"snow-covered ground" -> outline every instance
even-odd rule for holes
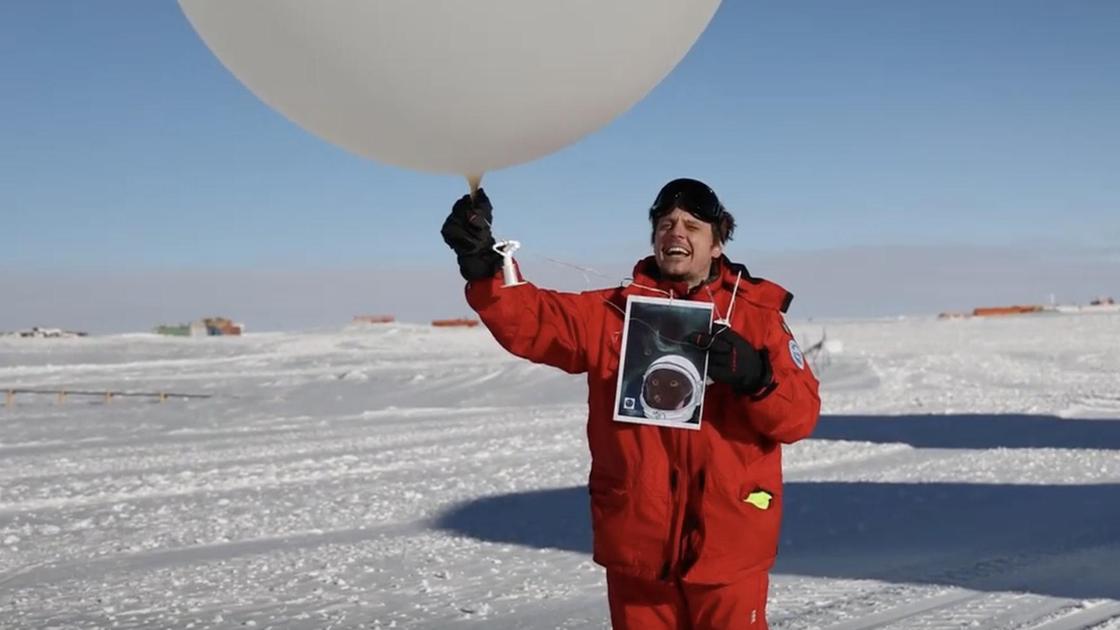
[[[499,349],[485,330],[445,330],[395,325],[325,334],[258,334],[243,338],[173,339],[146,335],[54,340],[0,339],[0,386],[213,394],[196,400],[115,399],[18,395],[13,407],[0,407],[0,628],[601,628],[607,625],[603,572],[590,561],[582,380],[514,359]],[[787,449],[786,521],[768,609],[772,628],[939,628],[1120,629],[1120,315],[1050,316],[998,319],[804,323],[794,328],[806,347],[822,336],[844,347],[820,363],[826,414],[813,438]]]

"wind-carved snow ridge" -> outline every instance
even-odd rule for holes
[[[486,331],[391,325],[326,334],[274,334],[186,341],[142,335],[80,339],[0,340],[0,387],[212,393],[213,399],[165,402],[18,396],[0,414],[0,627],[134,628],[606,628],[608,624],[602,571],[591,562],[587,498],[586,393],[580,378],[518,360],[499,349]],[[794,325],[803,347],[811,347],[827,328],[828,357],[817,357],[826,412],[813,438],[786,450],[785,524],[768,610],[773,629],[982,628],[1029,630],[1120,629],[1120,351],[1101,340],[1120,338],[1120,315],[951,321],[923,319]]]

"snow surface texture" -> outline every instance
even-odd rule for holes
[[[590,559],[582,379],[512,358],[484,331],[393,325],[323,334],[258,334],[242,338],[176,339],[142,335],[66,340],[0,339],[0,387],[113,389],[213,394],[205,400],[114,399],[20,395],[11,408],[0,407],[0,628],[602,628],[608,626],[603,573]],[[1120,629],[1120,315],[1091,315],[938,321],[922,319],[795,325],[803,346],[811,345],[826,327],[830,347],[844,350],[818,359],[826,414],[813,438],[786,449],[786,516],[769,609],[771,625],[781,629],[941,628]]]

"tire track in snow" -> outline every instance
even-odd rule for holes
[[[1049,540],[1050,547],[1010,556],[1001,555],[920,576],[889,578],[885,586],[827,603],[806,614],[798,615],[775,628],[821,628],[825,630],[870,630],[882,628],[958,628],[979,626],[987,629],[1018,628],[1024,624],[1035,623],[1056,611],[1078,607],[1079,599],[1036,596],[1035,604],[1025,606],[1018,600],[1025,595],[994,590],[992,584],[1001,584],[1000,578],[1042,573],[1059,582],[1065,577],[1071,579],[1086,569],[1083,563],[1070,561],[1071,556],[1089,553],[1098,558],[1120,557],[1120,546],[1114,545],[1109,527],[1086,529],[1073,538],[1060,541]],[[1110,607],[1101,607],[1061,616],[1052,628],[1046,624],[1040,627],[1046,630],[1071,630],[1089,627],[1112,618],[1099,615],[1113,611]],[[918,581],[929,586],[898,586],[897,582]],[[1084,543],[1104,541],[1104,547],[1086,549]],[[959,586],[936,586],[955,583]]]
[[[1021,595],[1017,605],[991,618],[989,622],[992,628],[1001,629],[1021,629],[1032,623],[1036,623],[1041,619],[1054,617],[1058,612],[1075,608],[1079,606],[1078,600],[1046,596],[1028,595]]]
[[[921,620],[924,625],[931,629],[971,627],[980,627],[989,630],[1009,630],[1020,628],[1025,624],[1043,618],[1056,612],[1074,606],[1077,602],[1071,599],[1020,593],[989,593],[984,597],[978,598],[942,618]]]
[[[261,490],[300,485],[313,485],[319,482],[359,479],[384,483],[388,474],[395,473],[406,478],[413,478],[415,471],[429,469],[434,465],[443,465],[444,471],[458,462],[471,463],[466,454],[499,451],[491,442],[499,437],[483,435],[481,440],[464,441],[460,439],[451,445],[445,444],[446,432],[443,438],[410,443],[407,447],[384,452],[380,459],[403,460],[380,464],[364,461],[352,452],[323,461],[311,453],[289,462],[291,466],[234,467],[215,468],[202,474],[192,472],[189,477],[171,481],[164,487],[86,495],[18,500],[6,499],[0,506],[0,517],[50,510],[68,509],[108,504],[162,501],[169,498],[203,494],[217,494],[249,489]],[[570,444],[560,443],[542,447],[541,452],[563,452],[572,448]],[[526,448],[509,449],[506,458],[518,460],[525,458]],[[487,466],[492,466],[495,459],[488,456]],[[439,457],[425,457],[426,451]],[[307,467],[294,466],[309,462]],[[339,466],[340,461],[352,464]],[[300,472],[289,472],[294,467]]]
[[[882,611],[873,613],[854,619],[824,626],[824,630],[871,630],[890,626],[898,622],[936,610],[943,610],[983,596],[982,594],[962,589],[951,589],[945,592],[913,601],[908,601]]]
[[[0,585],[9,589],[33,587],[38,584],[85,579],[107,574],[117,574],[140,570],[152,570],[167,566],[196,565],[240,557],[270,553],[277,550],[292,551],[328,545],[353,545],[366,541],[404,535],[419,529],[431,529],[431,523],[428,519],[406,522],[380,523],[368,527],[352,528],[328,531],[295,532],[235,541],[209,543],[173,548],[121,553],[90,559],[39,562],[0,575]]]
[[[463,500],[491,485],[498,492],[518,490],[519,480],[532,477],[512,464],[525,465],[525,458],[544,458],[551,462],[570,462],[555,469],[562,486],[580,482],[586,466],[581,440],[554,440],[556,424],[568,425],[575,436],[583,425],[552,417],[550,422],[536,422],[533,432],[512,432],[491,423],[478,440],[447,440],[447,432],[439,439],[410,444],[412,448],[381,450],[374,462],[350,455],[324,461],[321,454],[300,458],[285,466],[268,466],[247,470],[231,466],[198,473],[198,466],[188,465],[189,479],[172,478],[170,490],[128,487],[129,480],[117,480],[125,490],[120,492],[9,506],[24,523],[99,521],[106,515],[125,505],[129,531],[120,530],[110,538],[90,536],[87,529],[37,539],[37,555],[77,547],[96,552],[99,538],[101,547],[141,548],[154,543],[163,544],[173,530],[172,541],[213,538],[220,533],[238,536],[255,528],[253,523],[226,515],[227,509],[248,505],[287,505],[287,497],[314,497],[315,504],[327,506],[356,491],[364,496],[370,483],[377,488],[373,503],[333,505],[330,520],[320,514],[318,521],[368,522],[382,518],[400,518],[445,509],[448,500]],[[435,477],[441,487],[443,479],[486,480],[486,484],[454,484],[449,488],[431,489],[419,473],[435,467],[449,477]],[[290,516],[270,516],[263,524],[274,529],[290,522],[297,527],[315,527],[306,510],[297,510]],[[437,496],[436,502],[418,503],[407,496]],[[195,519],[191,515],[199,512],[211,515],[208,519]],[[230,525],[215,526],[213,520],[230,521]],[[392,509],[378,507],[385,501],[391,501]],[[215,502],[222,495],[233,499]],[[61,513],[44,516],[43,510]]]
[[[521,434],[516,429],[544,430],[583,421],[584,417],[572,409],[560,409],[557,413],[513,407],[494,408],[442,409],[430,416],[420,416],[393,422],[371,422],[361,414],[338,420],[314,420],[312,429],[290,426],[232,431],[195,431],[169,434],[141,435],[116,440],[90,439],[72,445],[60,441],[45,445],[29,445],[28,449],[42,449],[41,455],[65,452],[68,458],[86,461],[84,469],[62,473],[52,472],[35,459],[22,463],[12,457],[0,467],[0,474],[13,481],[63,479],[84,475],[156,473],[162,469],[177,470],[183,468],[163,461],[150,466],[122,467],[117,459],[128,460],[134,451],[140,453],[143,459],[165,459],[195,468],[214,463],[236,464],[267,463],[291,457],[367,452],[445,442],[450,437]],[[187,453],[190,461],[184,460],[183,444],[193,444],[197,448]],[[410,427],[405,431],[376,432],[387,428]],[[508,420],[493,420],[496,414],[516,416]],[[446,421],[444,414],[463,418]],[[428,426],[416,430],[417,420]],[[159,438],[159,445],[151,446],[153,438]],[[10,455],[0,446],[0,455]],[[231,444],[230,437],[242,440]]]
[[[1039,625],[1031,626],[1029,630],[1080,630],[1092,628],[1115,620],[1120,619],[1120,602],[1112,601],[1088,604],[1076,611],[1045,622]]]

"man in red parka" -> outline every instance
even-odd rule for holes
[[[693,179],[678,179],[664,186],[650,210],[653,255],[638,262],[626,287],[576,293],[557,292],[526,284],[503,288],[502,259],[493,249],[491,204],[483,191],[457,201],[441,232],[457,255],[469,303],[502,346],[515,355],[574,373],[586,373],[589,387],[587,431],[592,463],[589,477],[595,561],[605,567],[612,626],[619,629],[764,629],[769,570],[776,558],[782,507],[781,446],[809,436],[819,416],[818,384],[782,317],[793,296],[778,285],[750,275],[743,266],[729,261],[722,250],[734,231],[734,219],[707,185]],[[613,421],[624,315],[628,295],[711,302],[718,321],[711,330],[695,331],[686,339],[708,350],[708,376],[713,383],[705,388],[701,427],[699,431]]]

